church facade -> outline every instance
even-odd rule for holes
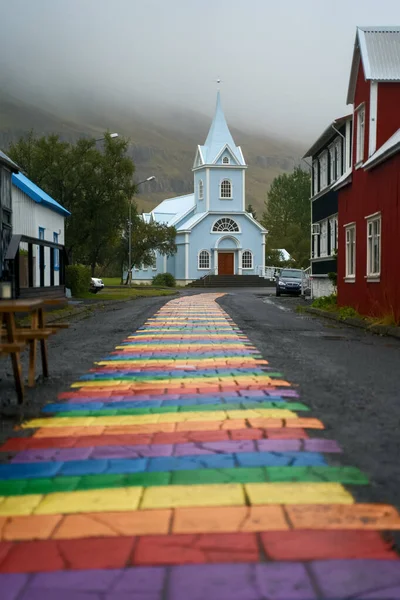
[[[154,221],[167,224],[176,228],[177,234],[176,238],[177,252],[172,258],[154,253],[154,264],[147,268],[133,267],[132,280],[139,283],[150,283],[153,277],[159,273],[169,272],[175,276],[178,285],[185,285],[208,274],[225,275],[261,275],[264,271],[265,243],[266,230],[246,211],[245,184],[245,174],[247,167],[240,147],[236,146],[226,122],[218,91],[215,115],[204,145],[198,146],[193,167],[194,181],[194,193],[165,200],[150,213],[142,214],[146,221]]]

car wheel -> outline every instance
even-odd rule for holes
[[[281,294],[280,290],[276,289],[276,295],[278,298]]]

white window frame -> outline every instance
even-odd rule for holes
[[[356,110],[357,119],[356,120],[357,125],[356,126],[356,166],[362,164],[364,159],[365,137],[365,121],[366,113],[364,104],[361,104]]]
[[[320,232],[320,257],[324,257],[328,256],[328,220],[326,219],[320,222],[321,227]]]
[[[247,249],[243,251],[242,256],[242,270],[251,270],[254,268],[253,265],[253,254],[251,250]],[[249,254],[250,256],[250,263],[246,263],[249,264],[251,265],[249,266],[245,266],[245,256],[246,258]]]
[[[202,179],[199,179],[198,184],[198,196],[199,200],[203,200],[204,198],[204,184]]]
[[[337,180],[336,161],[336,147],[335,143],[332,143],[329,147],[329,184],[333,184],[332,183]]]
[[[239,224],[233,219],[230,217],[219,217],[213,224],[211,229],[211,233],[217,234],[226,233],[236,234],[241,232]],[[223,220],[227,220],[233,223],[234,223],[237,228],[237,230],[232,230],[228,229],[224,230],[216,230],[214,229],[217,224],[218,223]]]
[[[330,255],[333,256],[335,255],[335,250],[337,250],[338,246],[338,217],[336,216],[329,219],[330,237]]]
[[[230,160],[228,156],[224,156],[222,160],[222,164],[227,165],[231,164],[230,163]]]
[[[382,224],[381,213],[377,213],[366,218],[367,220],[367,280],[379,280],[381,269],[381,232]],[[375,270],[375,265],[376,253],[377,251],[377,270]],[[377,245],[375,242],[377,239]]]
[[[318,172],[319,174],[318,168],[319,166],[318,159],[313,160],[313,195],[316,195],[319,191],[319,187],[318,182],[319,184],[318,177]]]
[[[336,167],[336,180],[340,178],[343,174],[342,159],[342,142],[340,138],[337,138],[335,144],[335,149],[336,157],[335,155]]]
[[[155,271],[157,270],[157,256],[155,251],[153,251],[153,257],[152,270]]]
[[[210,270],[211,266],[211,255],[208,249],[203,249],[198,252],[198,270]],[[206,266],[200,266],[201,264],[202,254],[203,256],[206,254],[208,258],[208,265]]]
[[[226,178],[225,178],[220,181],[219,189],[220,191],[220,199],[223,200],[229,200],[233,198],[232,191],[232,183],[230,179]],[[229,196],[224,194],[227,194],[227,190],[223,192],[223,185],[225,189],[225,187],[228,187],[227,186],[223,184],[229,184]]]
[[[356,277],[356,225],[354,222],[345,225],[345,281],[354,282]]]
[[[320,234],[313,234],[312,239],[313,237],[312,259],[313,258],[319,258],[318,245],[318,239]]]
[[[326,150],[319,155],[320,173],[320,190],[321,190],[325,189],[328,185],[328,151]]]

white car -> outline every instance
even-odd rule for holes
[[[100,291],[100,290],[104,288],[104,284],[101,278],[93,278],[92,276],[91,281],[90,290],[92,293],[96,293]]]

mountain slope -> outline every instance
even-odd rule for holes
[[[193,191],[193,178],[191,170],[197,145],[204,143],[212,118],[188,111],[182,112],[168,109],[152,110],[151,114],[109,103],[99,102],[94,104],[78,102],[67,110],[63,108],[62,115],[57,114],[57,109],[48,110],[42,106],[34,106],[1,92],[0,97],[0,148],[6,151],[9,144],[32,129],[39,134],[55,132],[68,141],[73,141],[82,136],[93,135],[99,137],[105,129],[116,132],[131,139],[129,151],[136,165],[136,180],[140,181],[154,174],[158,181],[141,187],[137,200],[140,209],[149,210],[165,198],[183,194]],[[252,204],[260,217],[263,210],[267,190],[274,177],[285,171],[291,171],[299,161],[301,150],[297,145],[235,129],[232,125],[231,131],[236,143],[241,146],[248,166],[246,177],[246,202]]]

